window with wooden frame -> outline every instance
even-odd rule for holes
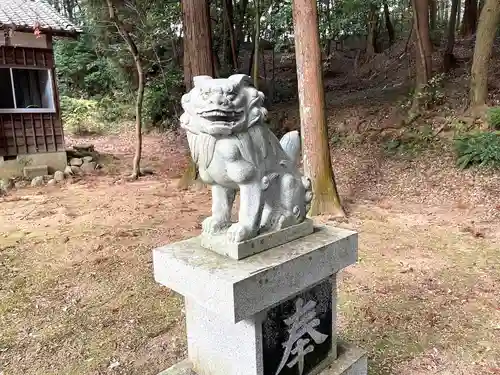
[[[54,94],[52,82],[52,74],[50,70],[42,68],[10,67],[0,67],[0,113],[51,113],[55,112]]]

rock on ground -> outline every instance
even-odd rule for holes
[[[63,172],[61,171],[56,171],[54,174],[54,179],[56,182],[60,182],[64,180],[65,178],[65,176]]]
[[[95,172],[96,166],[97,165],[96,162],[91,161],[93,162],[84,163],[81,167],[82,171],[85,173],[91,173]]]
[[[58,182],[54,179],[52,179],[48,181],[47,186],[55,186],[57,183]]]
[[[21,181],[16,181],[15,183],[15,187],[16,189],[25,188],[27,185],[28,187],[28,182],[23,180],[19,180]]]
[[[0,190],[7,191],[13,188],[14,188],[14,180],[9,178],[3,178],[5,179],[0,179]]]
[[[73,171],[71,166],[70,165],[66,166],[66,167],[64,171],[64,174],[68,176],[73,174]],[[77,166],[76,168],[78,168]]]
[[[36,176],[38,177],[34,177],[31,182],[31,186],[34,187],[43,186],[44,182],[44,177],[42,176]]]
[[[93,161],[93,157],[91,156],[84,156],[83,158],[83,162],[85,163],[89,163]]]
[[[73,174],[77,175],[81,175],[83,173],[81,168],[78,166],[72,166],[70,167]]]
[[[150,167],[142,167],[144,168],[140,168],[140,173],[143,175],[153,175],[154,173],[153,169]]]
[[[76,166],[80,167],[83,163],[83,160],[80,158],[72,158],[70,161],[70,165],[72,166]]]
[[[73,149],[77,151],[89,152],[93,152],[95,149],[93,144],[83,144],[81,145],[77,145],[73,146]]]

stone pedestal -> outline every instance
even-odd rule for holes
[[[200,236],[153,250],[154,272],[157,281],[185,296],[188,351],[188,358],[167,370],[161,374],[234,375],[353,375],[367,375],[366,356],[364,352],[346,344],[338,342],[336,332],[336,275],[340,270],[357,261],[357,234],[343,229],[322,226],[315,228],[312,234],[306,236],[240,260],[233,259],[202,247]]]

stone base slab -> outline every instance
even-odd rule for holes
[[[343,229],[327,226],[319,226],[314,228],[314,233],[241,260],[235,260],[218,254],[202,247],[198,237],[175,243],[153,250],[153,263],[155,279],[159,283],[200,304],[209,310],[233,323],[239,322],[267,309],[325,279],[337,273],[344,268],[356,262],[357,258],[357,233]]]
[[[212,235],[204,233],[200,236],[201,240],[201,246],[222,255],[227,256],[233,259],[238,260],[246,258],[250,256],[295,240],[313,233],[314,231],[314,225],[312,219],[305,219],[303,222],[283,229],[278,231],[264,233],[256,237],[249,240],[237,243],[233,243],[229,242],[225,233],[216,235]]]
[[[64,171],[67,164],[67,155],[65,151],[61,151],[59,152],[46,152],[21,155],[17,155],[16,159],[7,160],[2,156],[0,156],[0,178],[21,177],[24,175],[24,168],[27,166],[33,167],[34,166],[47,166],[49,174],[53,174],[56,170]]]
[[[353,345],[343,342],[339,342],[337,349],[337,359],[333,361],[318,374],[320,375],[367,375],[367,353],[363,350]],[[311,373],[310,375],[315,375]]]
[[[321,366],[322,370],[317,373],[311,372],[307,375],[367,375],[367,356],[366,352],[352,345],[341,342],[337,347],[338,356],[336,360],[331,360],[330,364],[326,364],[326,366]],[[199,375],[194,370],[193,364],[188,360],[184,360],[165,370],[157,375]]]

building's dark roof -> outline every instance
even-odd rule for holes
[[[60,14],[44,0],[0,0],[0,29],[8,27],[15,30],[34,31],[36,24],[41,32],[49,32],[55,35],[59,35],[66,36],[79,34],[83,31]]]

